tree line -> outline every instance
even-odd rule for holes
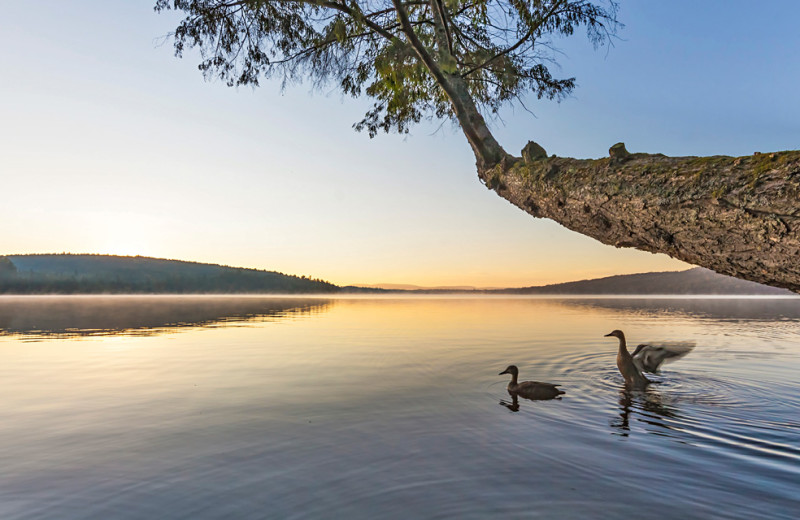
[[[127,294],[170,293],[180,294],[203,293],[327,293],[339,292],[342,288],[321,279],[290,275],[274,272],[186,263],[187,269],[182,273],[180,262],[174,262],[171,269],[164,271],[151,268],[146,264],[163,265],[163,261],[152,259],[141,259],[139,269],[106,270],[95,273],[77,269],[57,271],[53,266],[63,256],[65,261],[74,260],[74,255],[52,255],[49,259],[49,270],[20,269],[7,257],[0,257],[0,294],[106,294],[121,293]],[[113,262],[114,257],[99,258],[107,265]],[[123,257],[118,261],[123,264],[127,259]],[[208,267],[201,270],[199,266]]]

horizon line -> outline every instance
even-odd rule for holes
[[[540,288],[572,283],[607,279],[619,276],[628,276],[650,274],[679,273],[698,268],[700,266],[692,266],[683,270],[649,271],[630,273],[618,273],[592,278],[569,279],[565,281],[542,284],[530,284],[515,286],[478,286],[470,284],[451,284],[419,285],[414,283],[398,282],[354,283],[334,283],[322,278],[318,278],[314,275],[298,274],[293,274],[266,268],[239,266],[214,262],[206,262],[176,258],[159,257],[136,254],[137,255],[126,255],[107,253],[94,253],[61,251],[63,252],[29,253],[0,253],[0,257],[27,256],[84,256],[130,258],[137,258],[207,265],[233,269],[244,269],[265,272],[272,272],[297,277],[303,277],[315,279],[343,288],[349,287],[375,289],[409,291],[486,291]]]

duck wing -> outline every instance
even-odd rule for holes
[[[663,363],[675,361],[687,355],[695,346],[695,342],[668,342],[670,343],[648,344],[641,344],[637,346],[632,355],[634,365],[642,372],[648,372],[655,373]]]

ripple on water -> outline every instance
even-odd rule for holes
[[[558,410],[531,402],[523,411],[537,414],[537,420],[565,421],[595,430],[612,429],[612,433],[628,436],[637,428],[705,448],[728,457],[755,457],[761,460],[790,465],[799,474],[796,462],[800,460],[800,448],[784,441],[788,432],[800,430],[800,424],[787,418],[786,414],[800,407],[800,398],[788,392],[780,392],[781,402],[775,402],[776,388],[763,381],[748,377],[723,378],[695,369],[669,368],[659,374],[647,374],[653,383],[645,389],[628,391],[611,355],[607,352],[579,350],[559,353],[559,357],[541,360],[537,366],[530,368],[531,372],[562,373],[561,383],[566,391],[563,404]],[[510,403],[505,390],[505,382],[499,382],[486,389],[494,398]],[[775,352],[746,352],[754,358],[769,359]],[[597,421],[599,415],[607,417],[607,421]]]

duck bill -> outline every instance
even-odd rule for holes
[[[613,333],[609,333],[609,334],[604,335],[604,337],[612,337],[613,335]]]
[[[509,371],[507,370],[505,370],[501,372],[497,375],[509,374]]]

